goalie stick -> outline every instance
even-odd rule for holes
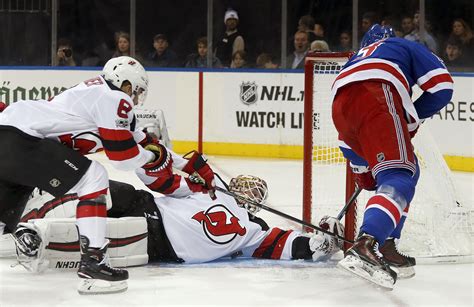
[[[338,235],[336,235],[327,230],[289,215],[280,211],[254,201],[245,197],[236,194],[218,186],[216,186],[215,189],[220,192],[227,195],[231,196],[242,201],[247,202],[253,205],[270,212],[292,221],[303,225],[329,235],[336,238],[348,243],[353,244],[354,242]],[[346,210],[346,206],[348,207],[357,196],[351,198],[351,202],[347,204],[343,209],[345,209],[339,214],[344,214]]]

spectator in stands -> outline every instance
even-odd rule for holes
[[[436,41],[430,32],[431,32],[431,24],[429,20],[425,18],[425,32],[420,34],[419,23],[420,15],[417,11],[414,15],[413,20],[414,30],[403,38],[408,40],[417,42],[424,45],[434,53],[436,54],[438,51],[438,45]]]
[[[345,52],[353,50],[352,49],[352,36],[351,32],[347,30],[344,30],[340,33],[339,38],[339,43],[335,51],[341,52]]]
[[[299,19],[298,24],[298,31],[304,31],[308,33],[309,41],[313,41],[317,39],[319,39],[318,38],[315,33],[315,22],[314,18],[310,15],[304,15]]]
[[[463,52],[463,46],[462,41],[454,37],[448,39],[445,50],[444,61],[448,68],[463,68],[468,65],[468,61],[465,56]]]
[[[111,56],[113,57],[126,56],[130,56],[130,37],[128,33],[120,31],[115,34],[115,44],[116,48],[114,54]]]
[[[394,32],[397,37],[403,37],[403,35],[400,29],[400,23],[397,18],[392,15],[387,15],[382,18],[381,23],[382,26],[392,28]]]
[[[294,36],[294,52],[288,56],[286,64],[291,68],[294,69],[300,69],[304,68],[304,59],[307,53],[309,48],[308,33],[304,31],[297,31]]]
[[[314,27],[314,31],[317,40],[323,40],[327,41],[326,37],[325,36],[325,31],[324,26],[320,23],[315,23]],[[313,40],[308,40],[311,41]]]
[[[312,52],[330,52],[329,46],[326,41],[322,40],[316,40],[311,43],[310,50]]]
[[[242,50],[237,50],[232,56],[232,58],[230,68],[248,68],[247,57],[246,52]]]
[[[169,42],[167,36],[164,34],[156,34],[153,40],[153,46],[155,51],[150,54],[148,58],[148,65],[156,67],[178,67],[178,58],[175,52],[169,48]]]
[[[274,63],[273,60],[273,56],[269,53],[262,53],[257,57],[256,62],[256,67],[260,69],[276,69],[278,68],[278,64]]]
[[[364,13],[362,17],[361,24],[361,28],[362,34],[365,34],[372,26],[374,24],[377,22],[377,16],[375,12],[369,11],[365,13]]]
[[[216,47],[214,54],[221,60],[223,66],[230,67],[232,59],[233,54],[238,51],[245,51],[245,43],[242,34],[238,31],[237,27],[239,23],[239,17],[236,11],[232,9],[228,9],[225,13],[224,20],[226,30],[223,37],[217,42]]]
[[[453,21],[452,27],[452,31],[449,38],[454,38],[458,39],[461,43],[464,54],[472,64],[474,61],[474,35],[472,29],[462,18],[458,18]]]
[[[415,29],[412,16],[403,16],[402,19],[401,24],[401,28],[404,39],[406,36],[413,35],[411,34]],[[408,40],[412,40],[414,39],[410,39]]]
[[[197,53],[193,53],[187,56],[185,63],[185,67],[194,68],[203,68],[208,67],[208,42],[207,37],[199,37],[196,42],[197,48]],[[221,62],[216,56],[212,55],[212,62],[211,67],[218,68],[222,67]]]
[[[74,57],[72,45],[71,41],[67,39],[63,38],[58,40],[58,45],[57,52],[54,65],[57,66],[78,66],[76,61]]]

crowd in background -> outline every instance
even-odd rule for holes
[[[379,19],[374,12],[365,12],[362,17],[360,25],[360,38],[375,22],[392,27],[398,37],[417,42],[424,45],[444,60],[447,66],[455,70],[463,70],[474,66],[474,36],[470,25],[460,17],[453,20],[448,39],[440,42],[431,31],[431,24],[430,20],[425,20],[425,33],[420,32],[420,15],[417,11],[412,15],[405,15],[399,20],[389,16]],[[212,52],[212,68],[248,68],[275,69],[281,67],[271,50],[258,54],[255,58],[249,59],[246,52],[246,41],[244,35],[238,30],[239,16],[237,11],[230,9],[225,12],[224,21],[226,29],[223,37],[218,39]],[[312,15],[304,15],[299,18],[297,30],[291,37],[291,47],[289,51],[286,66],[293,69],[302,69],[304,64],[304,58],[308,52],[353,51],[352,34],[351,29],[344,30],[339,33],[338,42],[334,45],[325,35],[325,29],[321,23],[317,23]],[[144,54],[137,49],[135,57],[149,67],[177,67],[200,68],[208,67],[208,42],[206,37],[200,37],[196,39],[195,52],[188,54],[184,59],[178,56],[166,34],[161,33],[155,35],[152,40],[153,51]],[[130,55],[130,37],[128,33],[120,31],[115,34],[115,50],[90,52],[82,58],[76,58],[73,51],[73,43],[67,39],[59,39],[57,57],[55,65],[66,66],[101,66],[111,57]]]
[[[302,67],[301,60],[308,51],[356,51],[363,35],[374,22],[392,26],[398,36],[422,43],[445,61],[452,70],[465,71],[474,71],[473,36],[474,6],[472,0],[456,0],[448,2],[425,1],[424,9],[418,0],[359,0],[356,5],[355,0],[262,0],[258,1],[242,0],[200,0],[184,2],[138,1],[132,6],[133,1],[119,0],[59,0],[57,9],[54,13],[49,0],[27,0],[23,2],[7,2],[0,6],[0,41],[9,48],[0,48],[0,66],[102,66],[108,59],[121,55],[134,55],[147,67],[181,67],[198,68],[205,67],[232,68],[289,69]],[[26,4],[36,2],[44,4],[41,8],[36,9]],[[57,27],[50,27],[57,17]],[[421,15],[416,11],[422,7]]]

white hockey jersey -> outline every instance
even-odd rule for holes
[[[11,105],[0,114],[0,125],[13,126],[30,135],[40,138],[47,138],[55,140],[84,154],[91,153],[104,150],[113,165],[120,169],[127,170],[133,170],[142,166],[153,158],[153,153],[145,150],[136,144],[145,138],[144,132],[138,131],[134,132],[135,118],[132,108],[133,103],[130,97],[120,90],[111,88],[102,77],[99,76],[83,82],[47,100],[37,100],[19,101]]]
[[[302,233],[290,230],[286,231],[276,228],[265,230],[257,223],[250,220],[248,212],[244,209],[238,206],[234,198],[216,191],[217,200],[212,200],[207,194],[195,193],[183,198],[165,197],[155,197],[155,202],[162,216],[165,230],[169,240],[178,257],[182,259],[187,263],[198,263],[211,261],[219,258],[238,254],[247,257],[278,259],[291,259],[291,250],[293,240]],[[224,187],[220,180],[216,180],[219,186]]]

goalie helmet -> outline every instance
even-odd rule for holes
[[[391,37],[395,37],[396,36],[394,30],[390,27],[381,26],[380,24],[374,24],[365,34],[362,39],[361,44],[361,48],[363,48],[377,41]]]
[[[229,190],[239,196],[243,197],[260,204],[264,204],[268,197],[268,188],[266,182],[262,179],[255,176],[249,175],[240,175],[235,178],[232,178],[229,185]],[[237,202],[239,206],[244,208],[254,216],[261,208],[254,205],[248,202],[237,199]]]
[[[123,82],[128,81],[132,87],[132,101],[136,95],[137,96],[139,104],[143,104],[146,98],[148,86],[148,77],[146,72],[142,65],[135,59],[127,56],[123,56],[119,57],[113,58],[106,63],[102,71],[104,79],[111,82],[115,87],[121,88]]]

